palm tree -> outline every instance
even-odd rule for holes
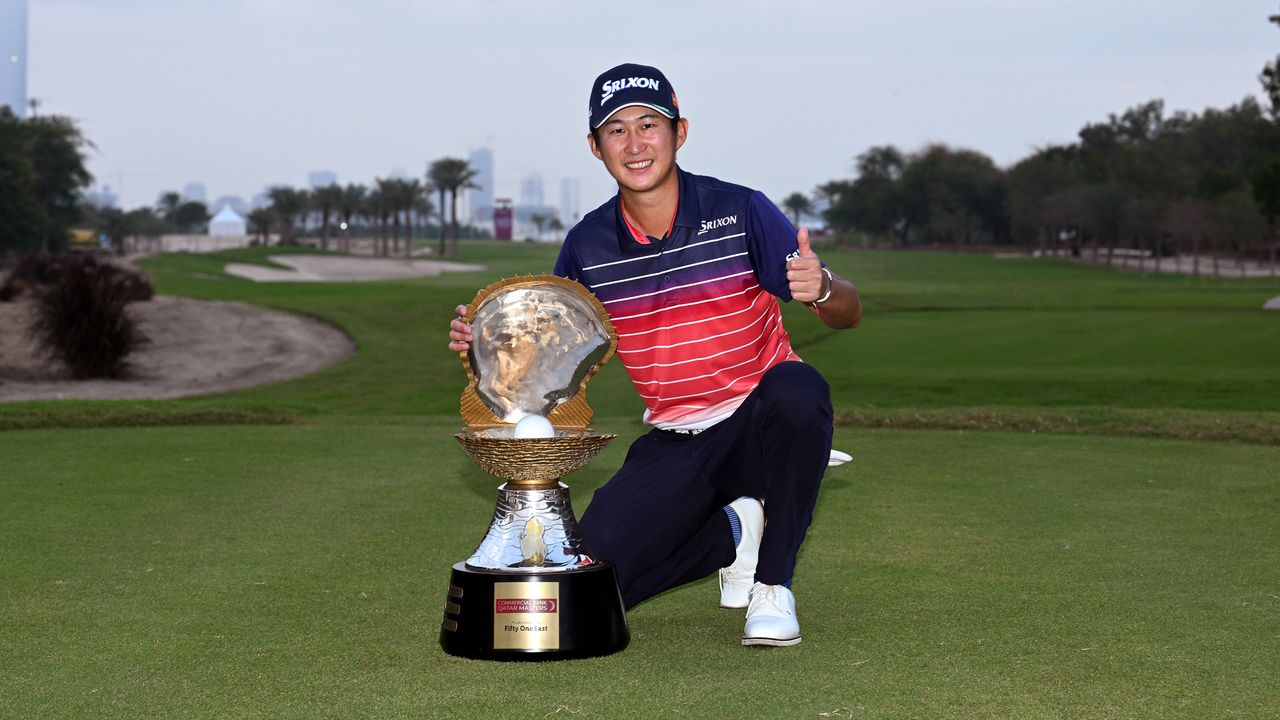
[[[531,222],[536,226],[536,239],[541,240],[544,228],[550,217],[539,213],[533,213],[530,218]]]
[[[338,210],[343,220],[343,240],[342,244],[344,253],[350,253],[350,235],[353,217],[360,212],[369,190],[361,184],[348,184],[343,188],[338,204]]]
[[[431,217],[436,210],[430,198],[430,193],[434,190],[429,186],[422,186],[421,192],[415,201],[413,209],[416,223],[420,225],[424,223],[424,219]]]
[[[446,252],[446,232],[444,211],[449,180],[448,169],[444,160],[437,160],[430,165],[427,175],[427,183],[428,193],[433,191],[438,193],[439,197],[438,214],[439,241],[438,256],[443,257]]]
[[[274,187],[269,190],[270,206],[274,212],[281,228],[281,245],[290,245],[294,243],[293,235],[295,219],[298,214],[303,211],[303,199],[299,191],[288,187]]]
[[[358,212],[365,220],[371,245],[371,253],[377,255],[380,211],[382,201],[376,186],[369,189],[363,197],[361,205]]]
[[[211,216],[205,203],[198,201],[185,201],[178,209],[176,215],[176,225],[181,233],[198,233],[207,228]]]
[[[389,242],[387,232],[388,219],[393,215],[396,205],[397,187],[398,181],[390,178],[376,178],[375,182],[377,186],[371,195],[377,202],[378,219],[380,227],[380,248],[377,254],[386,257],[389,253]],[[396,218],[395,239],[399,240],[398,214]]]
[[[157,204],[157,209],[164,220],[175,230],[177,226],[177,218],[178,212],[183,203],[183,199],[180,193],[172,191],[168,191],[161,194],[158,199]]]
[[[557,215],[552,215],[548,223],[548,229],[554,233],[558,234],[566,228],[563,223]]]
[[[389,181],[388,210],[392,219],[393,231],[393,241],[388,254],[397,254],[400,250],[402,239],[401,231],[404,224],[402,220],[402,213],[406,204],[406,197],[409,191],[406,180],[395,178]],[[407,241],[405,245],[407,250]]]
[[[394,180],[383,178],[375,178],[375,186],[367,196],[366,214],[378,228],[377,236],[374,241],[374,254],[380,256],[388,255],[388,221],[391,216],[394,205]]]
[[[296,190],[298,198],[297,225],[299,229],[299,236],[303,236],[306,234],[309,224],[313,202],[312,194],[308,191],[304,189]]]
[[[321,220],[321,249],[327,251],[330,229],[330,218],[334,210],[342,204],[344,189],[339,185],[335,183],[318,188],[312,192],[312,198],[315,206],[319,209]]]
[[[794,192],[782,200],[783,207],[790,213],[794,225],[798,227],[802,216],[811,215],[813,210],[813,204],[809,197],[799,192]]]
[[[457,200],[458,192],[465,189],[480,188],[473,181],[477,174],[476,170],[470,168],[467,160],[459,158],[450,158],[446,157],[433,162],[429,170],[428,179],[438,190],[448,191],[450,205],[450,216],[452,228],[452,254],[456,256],[458,239]],[[443,251],[443,228],[441,245]],[[442,203],[445,194],[441,192]]]
[[[268,238],[271,228],[277,221],[277,213],[270,207],[263,207],[252,210],[248,215],[247,219],[250,226],[258,236],[262,245],[268,245]]]
[[[144,208],[137,211],[127,213],[119,208],[111,207],[104,207],[98,211],[94,223],[98,230],[107,236],[116,255],[124,255],[124,245],[126,238],[137,233],[137,217],[134,213],[141,211],[150,212]]]
[[[412,250],[412,246],[415,209],[424,194],[424,187],[419,179],[400,180],[399,210],[404,213],[406,230],[406,236],[404,250],[404,257],[410,257]]]

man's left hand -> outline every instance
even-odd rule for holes
[[[829,289],[827,276],[822,270],[821,261],[811,248],[807,228],[800,228],[797,234],[797,240],[799,248],[799,256],[788,261],[787,266],[787,276],[789,287],[793,300],[810,303],[824,296]]]

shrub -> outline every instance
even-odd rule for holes
[[[58,282],[64,263],[93,262],[93,257],[74,252],[60,255],[30,254],[18,258],[10,272],[0,284],[0,302],[11,302],[25,293],[37,294],[43,289]],[[150,300],[154,294],[153,285],[145,275],[115,265],[94,263],[104,272],[115,275],[113,282],[120,282],[128,300]]]
[[[12,301],[22,294],[54,282],[57,276],[58,257],[42,254],[29,254],[21,257],[15,262],[11,271],[0,285],[0,301],[7,302]]]
[[[50,281],[29,283],[27,289],[35,292],[36,308],[31,334],[50,357],[64,362],[74,378],[120,378],[127,373],[127,355],[147,340],[126,312],[126,305],[143,294],[150,298],[151,286],[147,279],[127,270],[96,261],[92,256],[73,253],[48,260],[53,268]]]

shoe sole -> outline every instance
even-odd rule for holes
[[[742,637],[742,646],[756,646],[783,647],[796,645],[800,643],[802,638],[799,636],[786,639],[759,637]]]
[[[723,609],[746,609],[749,605],[749,603],[744,603],[739,605],[733,604],[726,604],[722,603],[718,606]]]

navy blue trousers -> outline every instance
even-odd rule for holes
[[[610,561],[615,566],[625,605],[629,608],[661,592],[701,578],[733,562],[736,552],[724,506],[737,497],[750,496],[765,499],[767,526],[760,549],[756,580],[770,585],[790,582],[799,549],[807,530],[830,453],[833,415],[828,384],[814,368],[801,362],[783,362],[766,372],[758,385],[733,415],[702,433],[691,435],[655,429],[634,441],[619,472],[595,492],[579,523],[587,549],[596,558]]]

